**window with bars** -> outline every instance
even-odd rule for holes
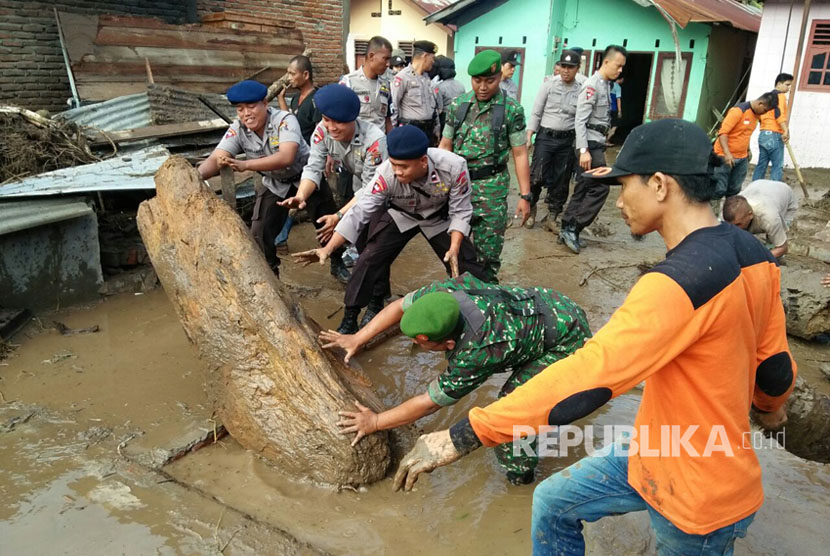
[[[365,60],[367,54],[369,41],[365,40],[354,40],[355,52],[355,63],[354,67],[358,68],[362,66]]]
[[[398,48],[402,50],[405,53],[406,57],[410,58],[413,56],[414,48],[414,41],[398,41]]]
[[[800,80],[800,90],[830,92],[830,20],[814,20],[812,26],[802,68],[802,74]]]

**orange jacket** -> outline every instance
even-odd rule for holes
[[[729,150],[734,158],[746,158],[748,154],[750,138],[756,126],[758,118],[754,111],[752,110],[750,102],[747,101],[736,105],[729,109],[726,116],[723,121],[718,134],[718,138],[715,142],[714,150],[719,155],[723,156],[724,152],[720,142],[720,135],[727,135]]]
[[[760,123],[760,129],[783,134],[783,129],[780,124],[787,124],[787,101],[786,94],[782,93],[778,93],[778,107],[761,115],[759,119]]]
[[[783,308],[780,298],[780,274],[774,258],[753,236],[726,223],[693,232],[635,284],[625,301],[600,331],[573,355],[555,363],[505,397],[484,408],[473,408],[466,419],[453,426],[450,432],[456,448],[465,453],[480,443],[490,446],[513,440],[513,426],[564,425],[587,415],[611,399],[646,381],[634,429],[649,425],[648,449],[672,453],[660,430],[678,425],[680,433],[696,428],[689,442],[700,457],[686,450],[677,450],[677,457],[647,457],[641,454],[629,456],[628,483],[654,508],[684,532],[703,535],[755,513],[763,501],[760,465],[748,439],[750,405],[767,412],[780,408],[794,387],[796,368],[788,349]],[[705,453],[713,435],[722,449]]]

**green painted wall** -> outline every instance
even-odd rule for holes
[[[510,0],[458,29],[455,40],[455,58],[460,77],[474,54],[476,45],[526,47],[526,58],[522,87],[521,101],[526,111],[530,110],[543,77],[551,72],[553,65],[566,41],[569,46],[580,46],[587,50],[603,49],[609,44],[622,44],[627,41],[626,48],[633,52],[674,52],[674,45],[669,25],[654,7],[645,8],[630,0]],[[692,53],[692,62],[683,115],[685,119],[693,121],[697,119],[706,63],[710,25],[691,23],[684,29],[678,28],[681,51]],[[646,118],[650,112],[657,60],[655,53],[651,71],[646,110]],[[655,47],[655,40],[661,41],[659,47]],[[469,77],[463,77],[469,87]],[[690,40],[694,40],[694,47],[690,47]]]
[[[474,55],[477,46],[491,46],[505,48],[525,48],[525,55],[521,87],[521,101],[526,110],[532,107],[534,98],[545,75],[549,73],[553,65],[551,53],[553,35],[550,30],[552,2],[564,0],[510,0],[460,28],[455,37],[455,61],[459,79],[470,89],[470,79],[466,72],[467,66]]]

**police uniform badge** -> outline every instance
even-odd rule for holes
[[[313,144],[317,144],[321,142],[324,138],[324,134],[322,128],[318,125],[315,129],[314,133],[312,138]]]
[[[467,192],[469,185],[468,175],[466,170],[463,170],[457,179],[455,184],[459,189],[459,194],[464,194]]]
[[[229,128],[226,133],[224,137],[224,139],[230,139],[234,137],[236,137],[237,133],[236,132],[233,128]]]
[[[587,86],[586,89],[587,100],[589,100],[592,98],[596,91],[593,87]]]
[[[380,140],[376,140],[367,150],[367,153],[371,159],[373,164],[376,165],[380,164],[382,161],[382,154],[380,151],[380,146],[379,144]]]
[[[382,175],[377,175],[371,191],[372,194],[377,194],[384,193],[388,188],[387,182],[385,180]]]

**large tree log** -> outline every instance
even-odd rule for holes
[[[239,443],[277,465],[288,476],[333,485],[354,485],[382,480],[391,462],[387,433],[375,433],[352,448],[349,439],[337,433],[337,411],[351,405],[355,398],[377,409],[382,409],[367,380],[342,365],[338,360],[321,349],[316,338],[317,327],[305,314],[291,293],[275,278],[238,215],[206,187],[196,171],[181,157],[170,157],[156,173],[157,197],[140,204],[137,224],[159,279],[174,305],[187,334],[209,366],[206,380],[207,390],[223,424]]]
[[[788,333],[805,339],[810,340],[821,334],[830,333],[830,289],[822,287],[820,283],[821,278],[827,270],[827,264],[808,257],[793,255],[787,255],[787,265],[782,268],[781,274],[782,290],[781,295],[786,311]]]

